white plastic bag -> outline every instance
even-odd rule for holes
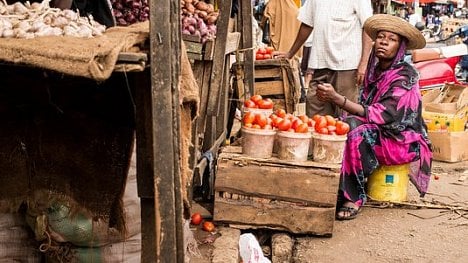
[[[243,263],[271,263],[271,262],[268,258],[264,257],[262,250],[257,240],[254,235],[250,233],[248,233],[240,235],[239,243],[240,251],[240,255],[243,261]]]

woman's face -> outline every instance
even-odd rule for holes
[[[375,54],[379,59],[381,61],[392,61],[397,54],[402,38],[398,34],[386,31],[379,31],[374,44]]]

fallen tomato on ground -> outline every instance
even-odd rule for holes
[[[205,221],[202,226],[202,229],[205,231],[209,232],[213,232],[215,228],[215,225],[210,221]]]
[[[191,217],[191,224],[195,225],[199,225],[202,222],[203,218],[200,213],[194,213]]]

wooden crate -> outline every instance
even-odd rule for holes
[[[186,46],[186,48],[189,59],[193,60],[208,61],[212,61],[214,56],[215,40],[209,40],[204,43],[201,42],[201,38],[189,35],[182,35],[182,38]],[[239,44],[240,36],[240,32],[233,32],[227,34],[227,39],[225,49],[226,47],[225,53],[228,54],[237,50]]]
[[[276,59],[270,59],[268,60],[261,60],[255,61],[254,68],[254,81],[253,94],[259,94],[266,98],[271,98],[275,104],[275,108],[283,108],[289,113],[293,113],[300,97],[300,80],[298,64],[296,60]],[[242,81],[238,81],[238,93],[241,100],[247,99]],[[236,62],[233,66],[234,69],[243,71],[242,69],[238,69]],[[237,71],[237,75],[241,75],[243,74]]]
[[[299,102],[300,94],[300,85],[298,65],[295,60],[277,59],[270,59],[268,60],[259,60],[255,61],[254,70],[254,94],[258,94],[272,99],[278,107],[284,108],[289,113],[293,113],[295,109],[295,105]]]
[[[297,163],[280,160],[274,157],[269,159],[260,159],[250,158],[241,154],[241,147],[229,146],[224,148],[218,159],[218,169],[216,174],[215,189],[214,220],[227,223],[234,227],[245,228],[268,228],[300,234],[309,234],[331,236],[333,231],[337,195],[339,180],[339,165],[322,164],[310,161]]]

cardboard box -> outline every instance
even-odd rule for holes
[[[468,106],[466,106],[455,114],[451,114],[434,112],[427,111],[425,109],[422,113],[422,116],[427,126],[429,131],[443,131],[456,132],[460,132],[465,130],[465,126],[468,120]]]
[[[429,131],[444,131],[457,132],[464,131],[466,123],[468,119],[468,91],[467,86],[455,84],[446,84],[444,88],[440,90],[432,90],[426,93],[422,98],[423,106],[422,116],[426,123]]]
[[[432,142],[433,158],[435,160],[449,162],[458,162],[468,160],[468,131],[458,132],[439,132],[429,131],[428,133],[431,144]]]

